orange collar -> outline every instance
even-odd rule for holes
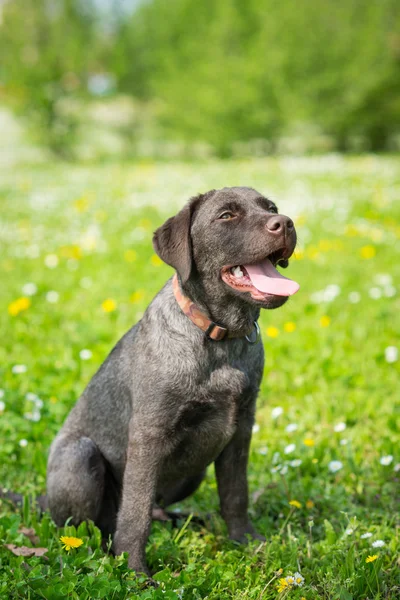
[[[181,291],[177,275],[173,275],[173,290],[175,298],[183,313],[199,328],[204,332],[209,339],[216,341],[222,340],[226,337],[239,337],[229,334],[227,329],[213,322],[187,297]],[[260,340],[260,332],[257,320],[254,323],[255,331],[253,328],[249,333],[244,335],[244,336],[249,343],[254,344]]]

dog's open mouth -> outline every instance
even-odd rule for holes
[[[266,258],[256,263],[224,267],[221,272],[221,276],[224,282],[235,290],[242,292],[249,292],[254,299],[261,300],[270,295],[287,297],[296,293],[300,287],[298,283],[281,275],[277,270],[275,266],[280,260],[279,253],[276,252],[271,254]]]

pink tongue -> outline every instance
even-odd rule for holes
[[[296,293],[299,289],[299,284],[281,275],[268,258],[263,261],[252,265],[244,265],[245,268],[253,284],[258,290],[262,292],[280,296],[290,296]]]

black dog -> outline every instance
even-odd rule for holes
[[[129,551],[129,565],[134,571],[147,572],[145,549],[154,505],[165,506],[185,498],[198,487],[209,464],[215,461],[221,508],[231,538],[245,542],[247,534],[259,538],[248,518],[248,491],[246,471],[257,395],[263,371],[263,349],[257,324],[260,308],[279,308],[298,288],[297,284],[279,274],[275,267],[277,263],[286,266],[296,244],[296,233],[292,220],[279,214],[274,203],[251,188],[227,188],[197,196],[155,232],[153,243],[157,254],[177,271],[151,303],[142,319],[119,342],[95,375],[67,419],[51,448],[48,466],[48,496],[50,511],[56,523],[62,525],[70,516],[75,524],[91,518],[105,534],[114,534],[115,551]]]

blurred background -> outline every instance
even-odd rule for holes
[[[248,0],[117,0],[0,0],[0,121],[2,160],[10,162],[17,148],[38,161],[48,159],[50,153],[63,159],[85,161],[150,157],[155,159],[263,156],[273,154],[398,151],[400,147],[400,4],[398,0],[306,0],[302,1]]]

